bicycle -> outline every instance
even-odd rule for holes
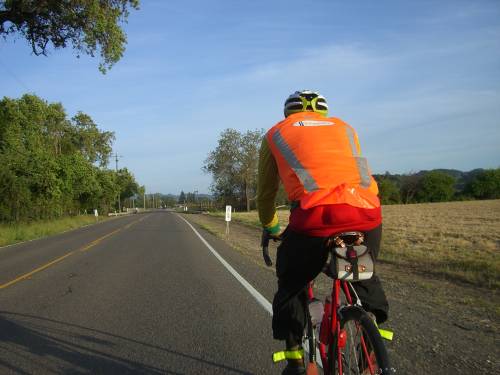
[[[375,322],[363,308],[360,300],[350,282],[371,278],[373,274],[373,262],[368,248],[362,244],[364,236],[362,232],[343,232],[328,238],[326,243],[329,253],[329,259],[323,269],[323,273],[333,279],[331,295],[326,297],[324,304],[314,297],[313,287],[314,280],[307,284],[306,326],[304,330],[303,345],[307,353],[306,374],[317,374],[317,354],[319,354],[324,374],[345,375],[362,375],[389,374],[394,372],[390,365],[389,358],[382,337],[392,341],[392,332],[379,329]],[[263,257],[267,266],[273,266],[268,247],[271,237],[264,230],[261,243]],[[298,352],[281,351],[273,354],[273,361],[277,362],[286,359],[304,358],[304,351]],[[271,238],[275,241],[281,238]]]

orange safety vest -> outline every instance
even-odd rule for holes
[[[366,158],[361,156],[358,138],[354,129],[348,124],[337,118],[327,118],[313,112],[300,112],[289,116],[269,130],[266,135],[267,141],[271,151],[277,163],[279,174],[290,201],[300,201],[301,208],[306,209],[320,205],[345,203],[356,207],[372,209],[380,207],[380,202],[378,198],[378,187],[369,170]]]

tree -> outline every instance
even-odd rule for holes
[[[242,151],[241,156],[241,176],[244,187],[244,191],[247,211],[250,211],[251,207],[251,201],[255,199],[257,182],[259,151],[263,135],[263,130],[250,131],[250,130],[242,135],[241,146]]]
[[[258,154],[264,131],[260,130],[249,131],[242,133],[234,129],[226,129],[220,135],[216,149],[210,152],[204,164],[203,169],[205,173],[211,173],[213,177],[211,189],[215,196],[220,199],[237,207],[244,207],[249,210],[256,191],[257,172],[258,160]]]
[[[476,175],[473,180],[469,182],[465,189],[465,191],[473,197],[479,199],[496,199],[500,198],[500,168],[495,169],[485,170]]]
[[[85,158],[92,163],[98,162],[102,166],[106,166],[112,151],[112,142],[115,138],[114,133],[112,132],[100,131],[90,116],[80,111],[72,119],[73,128],[72,129],[73,143]]]
[[[403,202],[407,204],[410,203],[414,203],[416,194],[419,188],[419,184],[422,176],[418,174],[408,174],[410,175],[405,175],[401,177],[401,198]]]
[[[6,0],[0,7],[0,35],[5,36],[12,33],[20,33],[31,45],[32,50],[35,55],[47,55],[49,42],[56,48],[65,48],[69,43],[77,52],[77,57],[82,53],[94,56],[97,51],[100,55],[102,60],[99,65],[99,70],[103,73],[121,58],[125,49],[126,37],[119,24],[127,20],[129,13],[129,8],[139,9],[139,0],[70,0],[62,1],[18,0]]]
[[[124,200],[133,196],[139,192],[139,186],[135,180],[135,179],[131,172],[126,168],[122,168],[117,171],[116,175],[118,176],[116,181],[119,188],[120,196],[120,200]]]
[[[379,190],[379,194],[382,204],[397,204],[401,202],[401,194],[399,188],[396,183],[388,178],[382,178],[377,181]]]
[[[169,195],[161,195],[161,199],[163,202],[166,208],[174,207],[177,202],[177,200],[173,195],[167,194]]]
[[[188,192],[186,195],[186,202],[189,203],[195,203],[196,196],[195,195],[193,192]]]
[[[185,191],[181,191],[181,192],[178,199],[178,203],[181,204],[185,204],[186,202],[186,196],[184,192]]]
[[[216,149],[210,152],[202,169],[207,173],[211,173],[213,178],[211,189],[214,194],[217,198],[222,198],[225,202],[234,205],[237,203],[237,199],[240,195],[240,182],[238,176],[240,168],[240,159],[239,154],[241,139],[240,133],[234,129],[226,129],[220,135]]]
[[[79,112],[70,122],[61,103],[49,103],[34,95],[25,95],[19,99],[3,98],[0,102],[0,221],[14,221],[51,218],[69,214],[75,214],[97,208],[102,212],[108,212],[121,193],[122,199],[130,197],[139,191],[137,183],[131,173],[125,169],[116,172],[105,169],[105,163],[111,151],[113,133],[101,131],[88,115]]]
[[[418,202],[442,202],[451,200],[455,192],[454,186],[456,181],[456,179],[445,173],[437,171],[433,171],[425,174],[420,180],[418,184],[418,189],[415,196]]]
[[[116,202],[116,199],[119,193],[119,188],[116,182],[117,176],[115,171],[106,169],[98,169],[96,175],[97,182],[100,188],[100,192],[97,198],[99,203],[93,208],[98,208],[104,212],[110,212],[113,208]]]
[[[279,206],[288,205],[289,203],[287,192],[285,191],[283,183],[280,181],[279,187],[277,192],[275,200],[276,206]]]

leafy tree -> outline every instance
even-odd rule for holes
[[[419,184],[422,176],[417,174],[408,174],[410,175],[405,175],[401,177],[401,198],[403,202],[407,204],[410,203],[414,203],[416,200],[416,195],[419,188]]]
[[[120,199],[123,200],[131,197],[138,193],[139,189],[139,186],[135,180],[134,176],[131,173],[127,168],[118,169],[116,182],[119,188],[120,194]]]
[[[240,187],[238,174],[241,168],[240,163],[240,154],[241,135],[236,129],[226,129],[221,134],[216,149],[210,152],[203,167],[204,173],[211,173],[213,178],[211,189],[217,198],[221,198],[227,203],[235,204],[240,194]]]
[[[145,186],[143,185],[138,187],[136,207],[141,207],[146,208],[144,207],[145,195]]]
[[[99,207],[102,211],[107,212],[111,211],[114,206],[116,202],[116,199],[119,193],[119,187],[117,183],[116,184],[117,175],[115,171],[104,169],[98,169],[96,175],[97,182],[100,188],[100,192],[97,197],[98,203],[94,208]]]
[[[257,182],[258,168],[259,151],[264,131],[260,130],[250,131],[250,130],[242,135],[241,144],[241,177],[244,188],[244,192],[246,203],[246,208],[249,212],[251,208],[251,201],[255,199]]]
[[[401,195],[400,190],[396,183],[388,178],[383,178],[378,181],[379,194],[382,204],[396,204],[401,203]]]
[[[478,199],[496,199],[500,198],[500,168],[495,169],[485,170],[477,174],[473,180],[467,185],[465,191],[474,197]]]
[[[80,112],[72,120],[68,120],[64,109],[60,103],[48,103],[34,95],[25,95],[19,99],[3,98],[0,102],[0,221],[13,221],[49,218],[86,211],[97,208],[102,212],[107,212],[117,200],[119,193],[124,199],[137,193],[138,185],[130,172],[125,169],[116,172],[105,169],[105,163],[111,151],[112,133],[100,131],[90,117]]]
[[[234,129],[226,129],[221,134],[216,149],[210,152],[204,164],[203,169],[206,173],[211,173],[213,177],[211,189],[216,198],[222,199],[225,203],[230,203],[238,207],[244,206],[249,211],[251,207],[251,203],[254,198],[256,190],[257,171],[258,161],[258,154],[263,134],[263,130],[259,130],[249,131],[242,133]]]
[[[65,205],[69,213],[75,213],[81,210],[91,211],[99,206],[102,187],[98,179],[98,169],[93,165],[80,153],[73,153],[59,158],[59,177],[63,186],[63,197],[66,201]]]
[[[98,162],[101,166],[106,166],[112,151],[111,144],[115,137],[113,132],[100,131],[90,116],[82,112],[78,112],[77,115],[72,118],[73,132],[73,143],[86,159],[92,163]]]
[[[442,202],[451,200],[455,192],[454,187],[456,180],[451,176],[445,173],[437,171],[431,171],[433,172],[426,173],[420,180],[418,184],[418,189],[415,196],[418,202]]]
[[[4,0],[0,6],[0,35],[5,36],[12,33],[20,33],[31,45],[32,50],[35,55],[47,55],[49,42],[56,48],[65,48],[69,43],[76,50],[78,55],[82,53],[94,56],[97,51],[100,55],[102,60],[99,65],[100,71],[104,73],[122,57],[126,42],[126,36],[119,24],[127,20],[129,13],[129,8],[139,9],[139,0],[76,0],[54,1],[26,0]]]
[[[27,176],[20,175],[17,173],[17,169],[12,160],[10,159],[11,155],[0,154],[0,165],[5,166],[0,169],[0,221],[9,221],[13,220],[18,221],[29,214],[30,206],[25,203],[31,201],[31,193],[29,187],[29,181]]]
[[[277,194],[275,200],[276,206],[280,206],[287,205],[289,204],[288,197],[283,185],[282,182],[280,182]]]

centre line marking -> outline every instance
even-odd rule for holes
[[[19,282],[28,278],[35,274],[44,270],[60,262],[66,258],[74,254],[79,251],[82,252],[87,251],[98,244],[103,240],[117,233],[123,229],[128,229],[133,225],[145,219],[148,215],[115,230],[93,241],[88,244],[81,247],[53,260],[39,267],[8,282],[0,285],[0,290],[8,287]]]

